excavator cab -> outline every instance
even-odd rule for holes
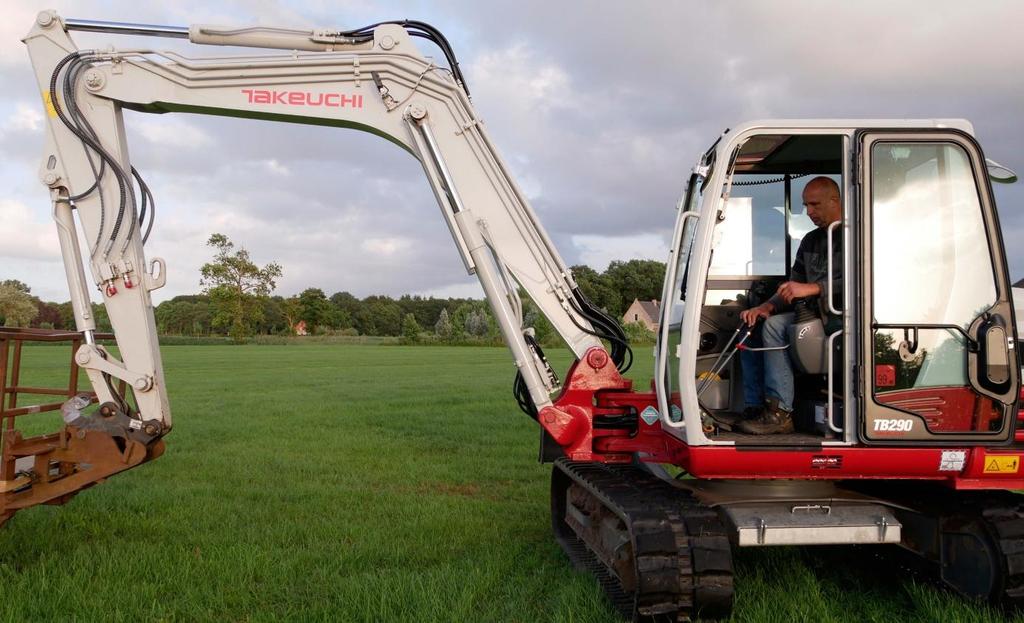
[[[677,245],[666,280],[658,366],[664,427],[692,445],[856,445],[924,443],[1006,443],[1011,437],[1019,385],[1010,288],[985,159],[966,121],[836,123],[832,122],[756,122],[724,134],[701,159],[690,180],[676,231]],[[843,218],[827,227],[828,291],[813,299],[796,301],[786,357],[795,374],[794,435],[754,436],[738,432],[734,426],[745,405],[744,383],[756,382],[743,359],[759,349],[757,329],[746,331],[739,313],[768,299],[789,278],[802,237],[815,228],[802,205],[803,188],[820,175],[835,181],[840,190]]]

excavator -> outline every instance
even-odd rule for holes
[[[86,374],[95,394],[65,402],[60,432],[27,439],[9,425],[4,432],[0,512],[3,519],[38,503],[62,503],[82,489],[161,456],[172,421],[150,295],[166,282],[167,264],[143,247],[155,222],[153,195],[129,157],[122,113],[190,113],[361,130],[390,141],[419,160],[466,269],[478,277],[515,364],[514,396],[521,409],[540,426],[539,459],[551,463],[551,519],[554,536],[573,564],[594,574],[613,607],[632,620],[654,621],[728,617],[734,598],[734,548],[804,545],[893,545],[918,555],[942,583],[968,597],[1014,608],[1024,601],[1024,500],[1012,491],[1024,488],[1020,370],[1011,286],[991,183],[1017,177],[985,157],[968,121],[953,119],[758,120],[727,129],[696,159],[678,206],[664,284],[651,387],[638,389],[624,375],[633,354],[618,322],[587,299],[489,137],[451,47],[441,32],[421,21],[389,21],[349,30],[197,25],[184,27],[68,19],[43,10],[25,38],[46,114],[46,142],[39,174],[50,195],[79,338],[72,363]],[[794,432],[751,436],[734,425],[744,403],[742,351],[751,348],[738,314],[770,296],[790,275],[799,240],[814,228],[799,199],[808,181],[824,175],[840,188],[842,218],[828,226],[827,292],[798,308],[787,355],[795,370]],[[228,56],[195,57],[149,47],[78,49],[70,35],[75,31],[167,38],[234,48]],[[575,361],[561,377],[551,366],[524,318],[521,292],[530,298],[572,352]],[[98,341],[90,288],[96,287],[114,330],[116,353]],[[421,53],[416,38],[437,47],[443,60]]]

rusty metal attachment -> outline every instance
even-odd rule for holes
[[[118,473],[160,456],[165,451],[160,430],[144,430],[140,421],[112,405],[103,405],[95,414],[85,415],[81,411],[96,402],[96,393],[78,391],[79,368],[73,356],[84,341],[82,333],[39,329],[0,328],[0,429],[2,453],[0,457],[0,525],[17,511],[39,504],[64,504],[80,491]],[[21,366],[25,343],[70,343],[70,369],[67,384],[60,387],[36,387],[23,385]],[[56,433],[25,437],[18,425],[18,417],[61,410],[64,424]],[[61,397],[59,401],[18,405],[20,396],[46,396]],[[96,339],[112,339],[110,334],[96,334]],[[120,394],[125,395],[125,383],[119,383]]]

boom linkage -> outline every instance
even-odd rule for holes
[[[442,35],[420,22],[389,22],[354,31],[290,30],[272,28],[170,27],[67,20],[45,10],[25,40],[48,111],[47,145],[40,176],[51,192],[77,325],[87,338],[78,358],[103,403],[121,404],[142,422],[158,422],[165,433],[172,426],[149,292],[164,284],[167,269],[162,259],[145,260],[141,225],[148,192],[130,163],[122,115],[124,109],[150,113],[185,112],[357,129],[379,135],[418,158],[468,272],[478,277],[517,366],[517,399],[576,460],[592,457],[593,400],[574,398],[572,407],[555,405],[551,395],[562,388],[524,322],[518,288],[526,292],[580,361],[593,352],[602,366],[589,368],[601,381],[589,391],[629,387],[613,369],[623,363],[625,343],[613,322],[588,303],[491,142],[470,101],[453,56]],[[290,53],[192,59],[177,53],[145,49],[78,50],[68,34],[69,29],[185,38],[198,43],[290,49]],[[88,264],[93,284],[99,289],[118,342],[121,360],[90,343],[94,327],[83,264]],[[448,69],[419,54],[409,33],[436,41],[450,61]],[[111,390],[110,377],[125,381],[134,389],[135,407]],[[611,338],[613,365],[602,371],[608,359],[600,338]],[[90,247],[83,252],[77,244],[79,227]],[[137,185],[145,192],[136,200]]]

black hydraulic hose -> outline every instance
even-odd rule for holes
[[[516,400],[522,410],[533,419],[537,419],[538,413],[536,406],[530,394],[521,371],[517,371],[514,382],[513,392]],[[524,333],[523,337],[528,346],[531,348],[540,360],[547,364],[547,360],[543,350],[536,338],[531,335]],[[554,382],[557,386],[558,379],[556,374]]]
[[[452,72],[456,79],[463,87],[467,95],[470,95],[463,76],[455,53],[447,39],[440,31],[431,25],[424,22],[416,21],[406,21],[403,26],[412,26],[420,29],[428,34],[424,37],[433,41],[440,47],[451,67]],[[410,34],[417,36],[415,32]]]
[[[597,330],[591,331],[581,326],[570,316],[574,324],[584,332],[609,341],[612,347],[610,354],[620,373],[625,373],[632,366],[633,356],[628,340],[620,326],[608,315],[593,304],[578,287],[573,290],[575,301],[569,300],[575,311],[592,323]]]
[[[623,373],[631,367],[632,361],[632,351],[625,336],[621,332],[609,327],[604,318],[594,317],[574,303],[573,308],[581,315],[597,327],[604,330],[599,331],[587,329],[573,319],[573,323],[581,330],[600,339],[608,340],[611,345],[610,355],[618,370]]]
[[[155,201],[150,189],[135,167],[132,167],[131,171],[133,176],[139,184],[141,197],[142,197],[139,220],[140,224],[145,223],[146,229],[142,239],[143,245],[147,242],[153,226],[155,215]],[[148,221],[146,220],[147,212],[147,205],[149,210]]]
[[[110,167],[114,172],[118,182],[119,194],[119,211],[110,237],[107,252],[119,233],[128,201],[128,187],[125,172],[111,155],[103,148],[101,144],[69,119],[62,108],[57,97],[56,85],[60,71],[69,63],[73,61],[78,62],[87,52],[72,52],[62,59],[55,68],[51,76],[50,87],[51,104],[63,124],[86,145],[94,150]],[[73,93],[73,87],[65,80],[65,94],[70,96],[69,103],[72,107],[76,107],[75,97]],[[134,195],[131,201],[134,205]],[[133,204],[132,212],[135,213]]]
[[[94,177],[94,183],[86,190],[76,195],[69,196],[69,201],[73,202],[87,196],[97,189],[105,172],[106,163],[101,158],[98,171],[91,151],[83,142],[83,148]],[[95,133],[85,118],[81,116],[77,110],[73,108],[69,112],[79,126],[84,125],[96,139]],[[105,202],[101,192],[99,196],[100,204],[100,226],[97,236],[101,235],[105,221]],[[77,80],[77,76],[84,64],[80,60],[67,69],[69,73],[73,72],[69,82],[73,83]],[[65,101],[67,101],[67,90],[65,86]],[[100,243],[98,237],[96,247]]]
[[[517,371],[514,381],[513,390],[514,397],[520,409],[534,420],[536,420],[538,416],[537,408],[530,395],[521,372]]]
[[[50,103],[57,115],[65,125],[77,136],[82,140],[83,146],[86,146],[86,153],[88,154],[88,143],[80,136],[80,132],[76,131],[76,125],[71,123],[65,114],[58,100],[56,85],[59,74],[64,67],[73,61],[78,63],[83,52],[72,52],[59,61],[52,73],[49,88]],[[102,234],[105,224],[105,210],[101,194],[101,203],[100,226],[97,233],[97,238],[95,244],[95,248],[99,247]],[[97,178],[92,187],[86,194],[99,185],[99,179],[94,168],[94,174]]]
[[[98,188],[108,163],[117,178],[120,197],[118,213],[105,252],[109,252],[121,229],[125,211],[131,209],[129,229],[120,252],[125,252],[141,219],[145,219],[147,207],[150,215],[143,243],[147,240],[152,228],[155,205],[152,194],[136,169],[132,166],[131,173],[140,184],[142,215],[135,209],[138,204],[129,178],[111,154],[103,148],[97,133],[79,109],[75,92],[75,84],[84,64],[83,57],[94,54],[91,52],[77,52],[68,55],[59,63],[52,74],[50,87],[51,101],[60,119],[81,141],[94,176],[94,184],[84,192],[74,195],[71,199],[81,199]],[[69,119],[56,97],[56,84],[61,69],[69,63],[63,83],[64,100],[68,105]],[[99,196],[101,211],[96,244],[98,248],[106,220],[104,196],[101,190]],[[98,172],[89,149],[100,157],[100,167]]]
[[[468,96],[470,93],[453,49],[447,39],[438,29],[427,23],[414,20],[394,20],[374,23],[360,28],[342,32],[341,35],[356,38],[368,38],[374,28],[386,24],[400,25],[412,36],[426,39],[436,44],[441,50],[449,64],[453,76]]]

